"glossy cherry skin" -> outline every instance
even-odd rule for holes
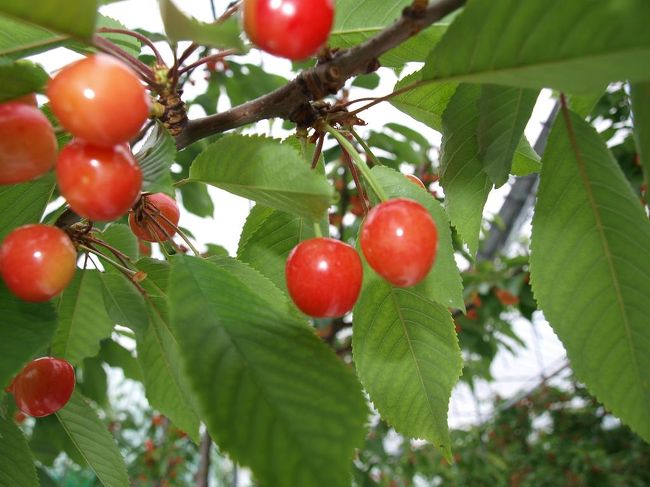
[[[177,204],[175,200],[169,196],[163,193],[156,193],[141,197],[146,201],[146,209],[154,218],[156,223],[153,222],[140,211],[135,211],[129,215],[129,224],[133,233],[140,239],[149,242],[159,242],[166,241],[176,233],[175,227],[178,223],[180,218],[180,212]],[[174,224],[173,225],[166,221],[165,218]]]
[[[333,24],[334,14],[333,0],[243,0],[243,19],[244,29],[249,39],[261,49],[272,54],[294,60],[301,60],[313,55],[325,44]]]
[[[56,167],[57,183],[60,191],[74,212],[93,221],[109,221],[117,219],[128,211],[136,201],[140,192],[142,181],[142,171],[127,146],[123,144],[110,148],[94,146],[75,139],[60,152]]]
[[[73,367],[66,360],[49,357],[44,357],[31,361],[16,377],[13,384],[13,393],[17,407],[24,413],[33,417],[43,417],[54,413],[64,407],[69,400],[75,387],[75,376]]]
[[[51,124],[39,109],[22,101],[17,100],[0,104],[0,184],[15,184],[33,179],[49,171],[55,165],[57,154],[57,142]]]
[[[393,285],[400,287],[408,287],[416,284],[426,277],[434,262],[436,256],[438,240],[437,228],[429,213],[421,204],[407,198],[398,198],[381,203],[370,210],[362,228],[360,238],[361,248],[368,263],[376,272]]]
[[[126,142],[136,136],[149,115],[150,99],[144,87],[136,75],[127,65],[116,59],[104,54],[97,54],[71,64],[62,69],[48,84],[47,92],[53,112],[65,128],[75,136],[94,144],[109,147]]]
[[[39,224],[21,226],[14,230],[5,238],[0,247],[0,273],[4,281],[11,292],[25,301],[36,302],[47,301],[61,292],[71,280],[75,273],[77,256],[75,247],[67,234],[57,227]]]
[[[286,281],[289,293],[297,307],[307,315],[320,318],[341,316],[352,309],[357,299],[361,288],[363,271],[360,257],[354,248],[337,240],[319,237],[307,240],[300,243],[292,250],[287,259],[285,271]]]
[[[424,189],[426,189],[425,185],[424,184],[417,176],[411,174],[407,174],[406,176],[409,181],[420,187]]]

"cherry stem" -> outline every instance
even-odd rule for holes
[[[139,40],[145,44],[153,51],[156,61],[159,66],[164,66],[165,64],[163,59],[160,53],[153,43],[149,38],[144,35],[137,32],[126,29],[114,28],[102,27],[97,30],[97,32],[104,33],[114,33],[128,35],[133,37]]]
[[[107,256],[101,252],[91,247],[84,245],[79,245],[79,248],[83,250],[88,253],[92,253],[101,259],[112,265],[130,277],[136,276],[137,272],[130,269]]]
[[[201,58],[195,62],[188,65],[177,71],[176,76],[180,77],[182,75],[186,73],[207,62],[220,60],[230,55],[234,54],[239,51],[235,49],[228,49],[218,53]]]
[[[417,88],[424,84],[432,81],[426,80],[421,80],[406,86],[398,90],[392,92],[384,96],[376,98],[372,102],[365,105],[349,113],[353,116],[382,102],[387,101],[392,98],[399,95]],[[360,101],[364,99],[362,99],[354,101]]]
[[[315,169],[317,165],[321,155],[325,137],[323,133],[322,135],[319,136],[314,154],[311,164],[311,169]]]
[[[91,236],[86,236],[85,239],[89,242],[95,245],[98,245],[105,248],[110,251],[113,255],[119,259],[121,263],[128,267],[131,262],[130,257],[116,248],[105,242],[101,240],[95,238]]]
[[[367,214],[369,210],[367,200],[367,196],[364,190],[363,186],[360,181],[359,172],[353,163],[350,154],[342,147],[342,157],[348,167],[350,171],[359,195],[359,199],[361,203],[364,214]]]
[[[314,222],[313,224],[314,232],[315,236],[319,238],[323,237],[321,228],[318,222]]]
[[[153,77],[153,71],[145,64],[113,43],[109,40],[95,34],[92,39],[95,46],[101,50],[116,57],[120,58],[131,66],[150,87],[156,87],[157,85]]]
[[[378,183],[371,172],[369,167],[351,143],[340,133],[329,125],[325,123],[324,127],[326,131],[336,138],[339,143],[348,153],[357,167],[372,189],[381,201],[386,201],[388,198],[382,187]]]
[[[168,239],[168,240],[172,241],[171,237],[166,230],[156,219],[157,216],[162,219],[166,223],[176,230],[176,232],[181,238],[188,246],[197,257],[201,257],[201,253],[200,253],[181,229],[173,222],[166,217],[163,213],[158,211],[155,216],[150,213],[146,210],[157,210],[157,209],[151,207],[151,206],[147,209],[147,205],[145,201],[145,205],[144,212],[149,216],[151,221],[159,228]]]
[[[383,165],[374,154],[368,145],[363,139],[352,127],[348,127],[348,130],[362,147],[366,154],[370,158],[374,165],[379,166]]]

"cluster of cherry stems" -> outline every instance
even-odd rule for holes
[[[48,84],[47,93],[52,111],[64,129],[75,137],[59,153],[53,126],[38,108],[34,94],[0,105],[0,184],[15,184],[40,177],[55,167],[57,186],[73,212],[89,221],[113,221],[128,213],[131,230],[141,241],[156,242],[169,241],[178,230],[179,210],[175,201],[164,193],[141,193],[142,172],[127,143],[138,135],[150,112],[150,98],[137,75],[126,65],[112,57],[98,53],[63,68]],[[74,276],[78,250],[108,258],[96,250],[96,246],[106,247],[125,265],[128,257],[91,234],[92,225],[64,228],[41,224],[18,227],[7,236],[0,247],[0,274],[10,291],[23,300],[34,302],[46,301],[62,292]],[[416,201],[404,198],[386,200],[381,191],[376,191],[383,201],[369,211],[360,232],[360,247],[369,266],[390,284],[399,287],[414,286],[427,276],[435,260],[438,239],[436,226],[428,211]],[[316,237],[299,243],[289,254],[285,270],[288,291],[296,306],[306,314],[314,318],[339,317],[351,311],[359,297],[363,276],[362,259],[352,246],[331,238]],[[334,13],[331,0],[283,0],[290,8],[272,8],[270,0],[243,0],[244,29],[252,42],[265,51],[291,59],[302,59],[315,54],[326,41],[331,29]],[[18,409],[34,417],[46,416],[60,410],[70,399],[75,383],[73,367],[63,359],[42,357],[27,364],[6,389],[14,395]],[[357,160],[356,164],[372,185],[377,189],[363,161]],[[128,273],[128,268],[108,259]],[[410,176],[415,183],[425,187],[417,178]],[[342,145],[341,135],[332,131]],[[114,110],[117,103],[126,110]]]

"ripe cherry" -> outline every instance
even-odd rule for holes
[[[49,83],[47,90],[53,112],[63,126],[75,136],[94,144],[108,147],[128,141],[137,135],[149,114],[150,101],[147,92],[135,73],[126,65],[119,60],[103,54],[97,54],[71,64],[62,69]]]
[[[43,417],[54,413],[64,407],[71,397],[75,384],[74,370],[70,363],[65,360],[49,357],[43,357],[32,361],[14,378],[13,391],[17,407],[24,413],[33,417]]]
[[[275,55],[295,60],[301,60],[315,54],[326,42],[332,26],[334,15],[334,9],[333,0],[243,0],[243,19],[244,29],[251,41],[261,49]]]
[[[180,216],[179,208],[175,200],[169,196],[163,193],[156,193],[154,194],[144,195],[134,209],[134,212],[129,215],[129,224],[134,234],[140,239],[149,242],[159,242],[166,241],[176,233],[176,229]]]
[[[4,281],[11,292],[23,300],[34,302],[39,302],[48,300],[62,291],[73,277],[76,266],[76,251],[72,242],[65,232],[56,227],[39,224],[21,226],[12,231],[5,239],[0,247],[0,273]]]
[[[57,152],[57,142],[51,124],[39,109],[23,102],[17,100],[0,104],[0,184],[13,184],[33,179],[49,171],[55,165]]]
[[[107,221],[114,220],[126,213],[138,199],[142,181],[142,171],[125,143],[111,148],[107,148],[90,145],[80,140],[74,140],[59,153],[56,169],[57,182],[61,193],[65,198],[74,212],[93,221]]]
[[[362,250],[369,265],[381,276],[395,286],[402,287],[413,286],[425,278],[432,266],[436,257],[438,238],[436,225],[428,212],[421,204],[407,198],[398,198],[387,201],[376,206],[369,212],[361,232],[360,241]]]
[[[411,174],[407,174],[406,176],[409,180],[410,181],[418,186],[419,186],[424,189],[426,189],[426,188],[423,182],[416,176]]]
[[[361,288],[362,278],[362,264],[359,256],[354,248],[337,240],[319,237],[307,240],[300,243],[292,250],[288,257],[285,270],[286,281],[289,293],[297,307],[306,314],[313,317],[337,317],[343,315],[352,309],[358,297]]]

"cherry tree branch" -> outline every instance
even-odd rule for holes
[[[210,116],[190,121],[184,129],[176,138],[176,144],[179,149],[208,136],[227,131],[250,123],[272,118],[280,118],[293,121],[302,126],[309,126],[319,115],[310,102],[338,92],[349,78],[375,71],[379,66],[378,57],[407,40],[435,22],[464,5],[465,0],[439,0],[425,7],[425,2],[417,2],[404,10],[402,15],[396,22],[365,42],[352,48],[334,52],[332,58],[300,73],[293,81],[275,91],[226,111]]]

